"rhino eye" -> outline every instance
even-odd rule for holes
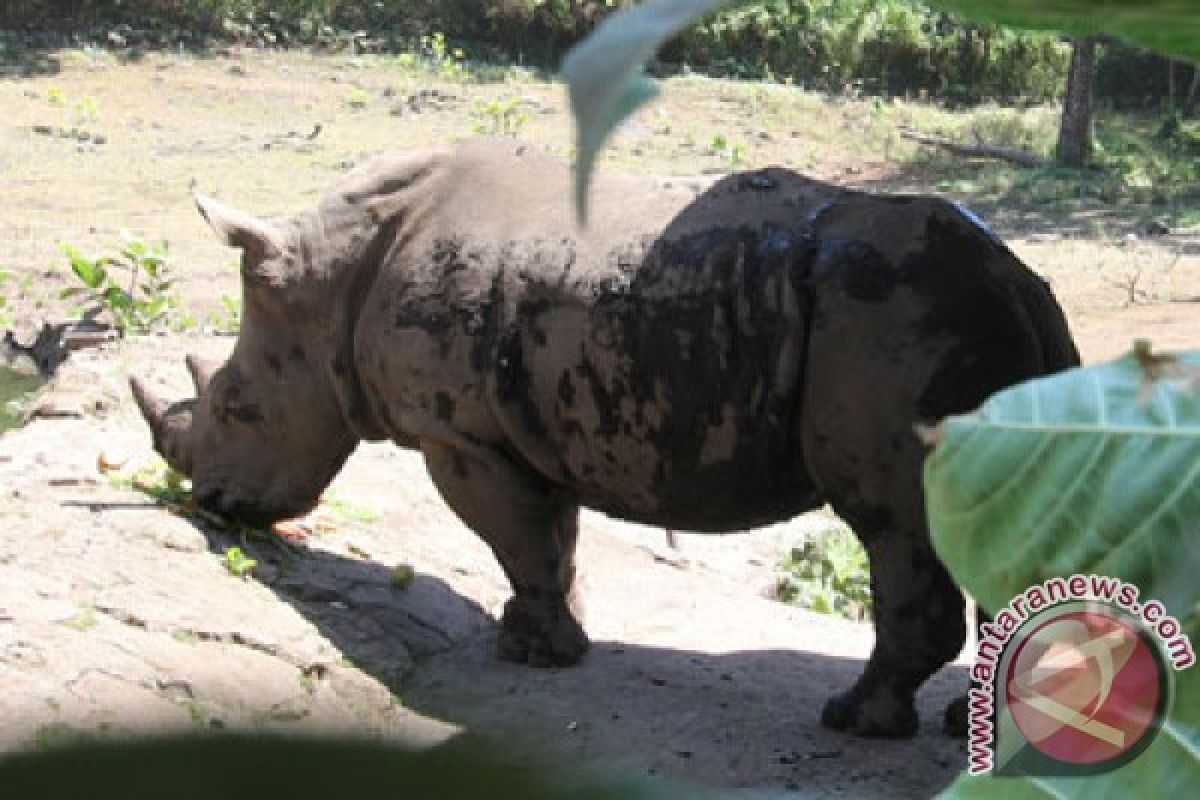
[[[218,421],[224,424],[234,421],[246,424],[261,424],[265,419],[260,406],[252,402],[242,402],[241,393],[237,385],[232,385],[213,397],[213,412]]]
[[[239,422],[246,424],[253,424],[262,423],[264,419],[263,415],[258,405],[250,403],[249,404],[237,405],[226,407],[227,415]]]

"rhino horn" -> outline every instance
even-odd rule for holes
[[[191,431],[193,400],[170,404],[155,395],[137,377],[130,377],[130,385],[135,401],[151,429],[155,450],[161,454],[171,467],[180,472],[190,475],[191,467]]]
[[[185,362],[197,395],[201,395],[205,390],[218,367],[216,363],[190,353],[185,357]]]
[[[273,224],[221,203],[194,190],[193,198],[199,211],[225,245],[242,248],[258,260],[281,253],[285,248],[287,237],[285,232]]]

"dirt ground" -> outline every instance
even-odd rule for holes
[[[467,85],[381,59],[233,51],[211,58],[154,53],[128,63],[100,51],[46,53],[29,76],[12,64],[0,71],[0,267],[32,279],[8,295],[19,333],[71,313],[57,293],[73,282],[58,242],[98,251],[118,243],[120,230],[169,241],[179,277],[177,291],[199,326],[188,333],[146,337],[75,354],[38,404],[44,415],[0,441],[0,750],[40,745],[78,732],[232,728],[349,731],[433,742],[465,729],[501,738],[522,758],[530,754],[710,786],[827,797],[915,797],[932,795],[962,768],[963,746],[940,732],[941,710],[965,682],[965,657],[933,679],[920,695],[921,731],[909,742],[868,742],[826,731],[817,722],[824,697],[853,681],[871,647],[870,627],[790,608],[767,598],[779,556],[806,533],[837,522],[819,514],[739,537],[682,536],[679,549],[667,548],[663,533],[588,514],[584,520],[580,559],[593,650],[581,668],[536,672],[494,658],[495,614],[508,592],[488,550],[446,510],[415,455],[387,446],[362,447],[336,482],[333,530],[294,547],[240,538],[170,512],[97,470],[98,455],[133,466],[150,458],[148,435],[132,408],[124,378],[134,371],[184,391],[183,352],[227,352],[233,339],[205,334],[207,314],[238,291],[233,252],[217,246],[189,202],[190,184],[258,214],[278,214],[305,207],[342,172],[378,150],[439,143],[491,125],[484,101],[515,99],[528,116],[517,135],[565,156],[571,131],[559,88],[524,72],[499,70]],[[624,127],[602,168],[707,178],[733,165],[708,145],[716,132],[746,144],[745,166],[785,163],[829,179],[887,190],[927,189],[929,170],[907,167],[905,144],[858,101],[830,100],[783,87],[755,87],[690,78],[671,82],[664,99]],[[1052,282],[1088,361],[1117,356],[1138,336],[1163,349],[1200,347],[1200,235],[1185,232],[1150,238],[1140,235],[1141,209],[1078,208],[1055,217],[1008,208],[985,209],[985,215],[1023,258]],[[260,561],[251,578],[231,575],[220,556],[233,545]],[[406,589],[392,582],[396,565],[410,565],[417,577]]]

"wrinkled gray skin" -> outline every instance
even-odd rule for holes
[[[444,151],[383,158],[347,178],[312,211],[279,223],[264,222],[198,196],[199,208],[226,243],[242,249],[244,324],[233,355],[213,376],[189,360],[199,397],[168,407],[134,384],[160,453],[192,479],[198,502],[214,511],[259,524],[309,511],[359,441],[385,439],[420,450],[446,503],[491,546],[515,590],[502,618],[501,655],[537,666],[574,664],[589,645],[572,604],[578,510],[585,505],[627,520],[694,531],[733,531],[782,520],[828,502],[852,525],[870,555],[878,641],[859,681],[824,707],[825,724],[864,735],[905,736],[916,730],[913,693],[927,677],[959,652],[964,639],[963,599],[928,544],[921,487],[922,446],[913,426],[972,409],[997,388],[1079,363],[1062,314],[1046,286],[964,210],[938,198],[873,196],[839,189],[778,168],[729,176],[701,194],[632,177],[602,177],[593,194],[590,227],[579,232],[570,209],[567,167],[513,143],[482,142]]]

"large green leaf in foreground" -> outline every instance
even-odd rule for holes
[[[598,151],[620,122],[658,93],[654,83],[644,73],[644,66],[665,41],[705,14],[720,7],[738,5],[730,0],[650,0],[638,6],[609,16],[595,32],[571,51],[563,62],[562,73],[567,82],[577,127],[576,209],[585,218],[587,189]],[[1140,45],[1200,62],[1200,0],[935,0],[935,4],[980,19],[1029,28],[1078,33],[1107,33],[1125,37]]]
[[[925,464],[925,486],[932,537],[939,553],[958,582],[986,608],[995,612],[1024,589],[1051,577],[1093,573],[1117,577],[1141,587],[1141,602],[1159,599],[1197,646],[1200,642],[1200,352],[1165,359],[1143,351],[1110,363],[1029,382],[992,396],[977,413],[952,418],[941,424],[939,443]],[[1118,771],[1091,779],[1006,779],[961,777],[945,796],[953,798],[1130,797],[1185,797],[1200,784],[1200,666],[1176,674],[1176,695],[1164,728],[1149,750]]]
[[[932,0],[932,4],[962,13],[971,18],[991,21],[1019,28],[1048,30],[1076,34],[1108,33],[1126,38],[1141,46],[1164,53],[1200,62],[1200,4],[1193,0],[1030,0]]]

